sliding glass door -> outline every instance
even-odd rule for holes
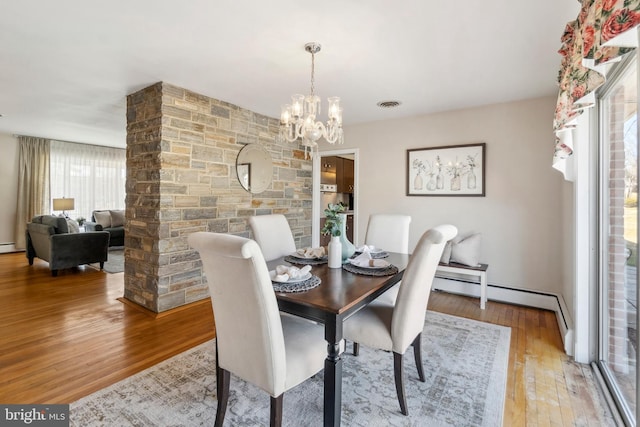
[[[609,85],[599,98],[600,158],[600,248],[599,253],[600,277],[599,366],[627,425],[636,425],[637,381],[638,318],[637,314],[638,298],[638,181],[637,66],[635,59],[620,65],[615,76],[611,76]]]

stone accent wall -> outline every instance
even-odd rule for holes
[[[220,232],[252,237],[247,219],[253,215],[280,213],[287,217],[298,247],[309,246],[311,242],[312,180],[312,165],[298,144],[276,143],[279,121],[170,84],[161,82],[127,96],[127,174],[125,268],[125,297],[157,313],[208,297],[208,288],[203,278],[199,255],[187,245],[187,236],[194,231]],[[235,163],[239,150],[249,143],[261,144],[271,155],[273,162],[273,183],[264,193],[253,195],[242,188],[236,176]]]

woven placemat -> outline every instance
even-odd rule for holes
[[[272,282],[273,286],[275,292],[282,292],[286,293],[299,292],[303,292],[312,289],[316,287],[321,283],[321,279],[314,275],[313,274],[310,278],[304,281],[291,283],[287,282]]]
[[[328,262],[328,257],[316,258],[301,258],[290,255],[284,257],[284,261],[294,264],[303,265],[317,265],[324,264]]]
[[[389,267],[384,268],[380,269],[376,269],[364,268],[356,266],[350,263],[343,264],[343,269],[352,273],[364,275],[375,276],[386,276],[395,274],[399,271],[397,267],[393,265],[389,265]]]

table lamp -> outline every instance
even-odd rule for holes
[[[64,216],[68,218],[68,216],[65,211],[70,210],[74,210],[74,199],[72,198],[54,198],[53,201],[53,210],[56,211],[61,211]]]

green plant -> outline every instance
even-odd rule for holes
[[[328,204],[328,208],[324,210],[325,218],[325,223],[321,231],[322,235],[340,236],[341,234],[342,218],[338,215],[344,211],[346,206],[341,202],[337,204]]]
[[[80,226],[82,226],[86,220],[84,217],[81,216],[76,219],[76,220]]]

